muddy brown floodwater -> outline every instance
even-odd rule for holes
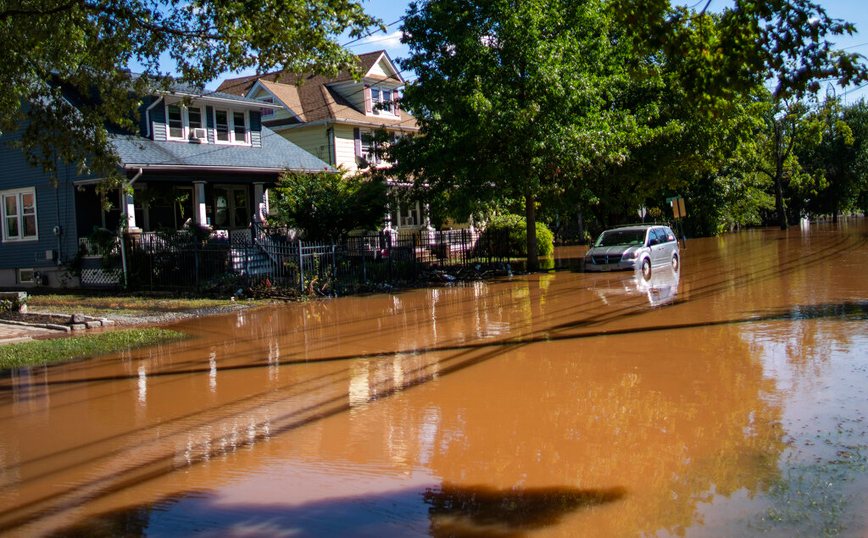
[[[492,282],[281,306],[181,322],[170,326],[195,337],[187,341],[51,367],[20,369],[0,375],[0,531],[8,535],[205,536],[619,536],[868,535],[868,405],[868,224],[859,219],[788,230],[759,230],[688,242],[679,273],[659,268],[648,283],[633,274],[583,274],[576,269],[583,248],[559,250],[556,271]]]

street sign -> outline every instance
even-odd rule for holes
[[[685,203],[683,198],[679,196],[679,197],[668,198],[667,202],[671,203],[673,211],[674,218],[678,219],[686,217],[686,212]]]

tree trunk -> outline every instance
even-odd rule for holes
[[[775,182],[775,205],[781,230],[788,230],[788,221],[784,205],[782,187],[782,170],[779,169],[776,174],[774,184]]]
[[[578,204],[577,207],[578,211],[577,222],[578,222],[579,238],[580,243],[584,244],[585,234],[583,219],[583,214],[581,204]]]
[[[527,230],[527,269],[530,273],[538,271],[539,267],[538,250],[537,245],[535,211],[535,196],[528,192],[525,196],[525,203]]]

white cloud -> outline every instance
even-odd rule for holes
[[[389,49],[402,47],[400,41],[403,35],[402,31],[398,30],[388,34],[375,34],[367,37],[359,42],[359,44],[364,46],[376,44],[379,48]]]

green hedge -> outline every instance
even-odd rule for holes
[[[512,214],[495,216],[486,225],[485,232],[500,237],[507,236],[509,254],[515,256],[527,256],[527,226],[525,217]],[[554,245],[554,235],[544,223],[536,222],[536,229],[538,254],[541,258],[549,256],[553,253]]]

